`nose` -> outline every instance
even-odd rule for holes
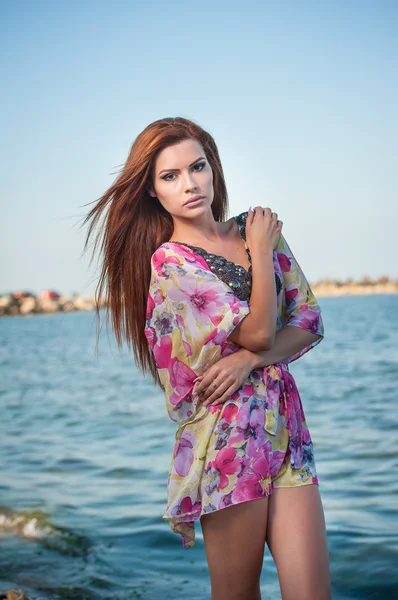
[[[185,181],[186,189],[187,193],[188,191],[197,190],[197,185],[195,181],[194,177],[192,173],[187,173]]]

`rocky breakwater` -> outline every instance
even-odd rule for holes
[[[394,294],[398,293],[398,279],[393,280],[388,277],[384,276],[373,280],[368,277],[363,277],[360,281],[355,281],[351,278],[344,281],[327,279],[311,284],[311,288],[316,297],[346,296],[351,295],[363,295],[386,294]]]
[[[25,595],[23,591],[19,589],[19,590],[13,589],[15,590],[10,590],[4,593],[0,593],[0,600],[29,600],[28,596]]]
[[[26,596],[22,590],[18,589],[19,590],[13,589],[15,590],[10,590],[4,593],[0,593],[0,600],[29,600],[28,596]]]
[[[0,317],[5,316],[28,315],[46,313],[81,311],[90,311],[95,309],[96,305],[94,297],[89,296],[85,297],[74,295],[70,298],[54,292],[43,291],[37,296],[29,292],[16,292],[0,296]],[[104,303],[100,305],[101,309],[105,304]]]

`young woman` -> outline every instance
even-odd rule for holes
[[[106,285],[106,303],[119,347],[125,339],[133,349],[137,364],[164,390],[168,414],[177,426],[168,479],[168,502],[164,516],[187,550],[195,544],[195,520],[201,523],[212,588],[212,600],[260,600],[259,583],[266,543],[275,561],[283,600],[327,600],[331,598],[327,538],[311,439],[299,393],[288,365],[323,340],[324,331],[321,310],[304,275],[281,231],[282,225],[276,213],[259,205],[225,221],[229,201],[217,147],[212,136],[192,121],[181,118],[164,118],[150,124],[135,140],[120,175],[83,221],[91,220],[85,247],[106,206],[109,210],[95,243],[102,234],[103,264],[96,293],[99,306]]]

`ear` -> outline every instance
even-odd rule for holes
[[[156,197],[156,194],[152,186],[150,186],[147,190],[150,196],[155,197]]]

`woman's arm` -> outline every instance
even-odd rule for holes
[[[262,358],[256,357],[261,362],[256,366],[266,366],[280,361],[293,362],[318,344],[324,338],[324,327],[321,312],[321,308],[301,268],[283,235],[281,233],[276,248],[279,262],[282,270],[284,295],[282,314],[282,321],[285,325],[275,334],[273,347],[255,349],[247,345],[243,339],[240,344],[243,348],[262,354]],[[293,331],[291,335],[289,329]]]
[[[251,253],[252,265],[252,285],[251,298],[249,304],[250,308],[250,312],[234,330],[228,339],[251,351],[256,352],[264,350],[268,350],[273,346],[275,335],[275,325],[277,318],[277,295],[274,270],[273,257],[273,249],[271,248],[266,252],[259,253],[255,248]]]
[[[293,326],[284,326],[276,333],[274,346],[268,351],[253,352],[243,347],[236,352],[221,359],[209,368],[199,380],[195,387],[195,391],[199,396],[199,400],[206,406],[211,403],[221,403],[231,396],[237,389],[241,387],[252,370],[285,361],[321,337]],[[220,382],[216,390],[211,384],[217,377]]]
[[[271,349],[264,351],[250,352],[243,348],[237,352],[244,352],[245,361],[247,359],[252,369],[264,367],[284,361],[286,361],[322,337],[322,336],[304,330],[298,327],[292,326],[285,326],[276,332],[275,337],[275,341]]]

